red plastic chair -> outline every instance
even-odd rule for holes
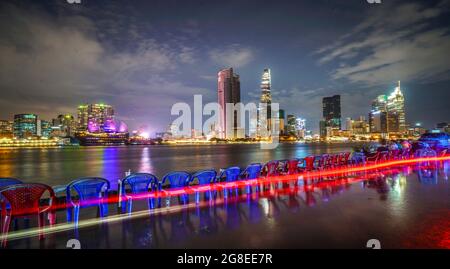
[[[366,161],[369,163],[376,163],[378,160],[380,156],[380,152],[376,152],[374,155],[370,156],[369,155],[366,159]]]
[[[349,163],[351,152],[345,152],[342,154],[341,165],[342,165],[346,166],[350,164]]]
[[[48,214],[50,225],[55,224],[56,220],[55,212],[53,207],[56,197],[52,188],[48,185],[35,183],[29,184],[21,184],[11,185],[0,190],[0,194],[4,197],[2,208],[2,232],[4,236],[1,243],[3,247],[6,247],[7,241],[7,236],[12,219],[33,215],[38,215],[38,225],[40,230],[39,239],[43,239],[42,229],[45,225],[44,216],[46,212]],[[46,191],[48,191],[50,197],[49,204],[44,206],[39,205],[41,198]],[[6,204],[9,204],[9,209],[7,209]]]
[[[314,162],[316,158],[315,156],[308,156],[304,158],[305,164],[305,169],[306,171],[310,171],[314,170]]]
[[[341,154],[339,153],[337,154],[332,155],[332,166],[335,167],[339,167],[341,158]]]
[[[327,168],[328,158],[329,160],[329,155],[325,154],[322,155],[317,157],[319,158],[316,160],[317,164],[317,168],[320,170],[323,170]]]
[[[298,159],[291,159],[286,162],[286,166],[285,170],[287,175],[291,175],[296,174],[299,172],[298,165],[300,160]]]
[[[389,154],[388,159],[391,160],[396,160],[400,157],[399,156],[400,151],[398,150],[392,150],[388,152],[390,153]]]
[[[276,176],[279,174],[278,171],[279,165],[279,161],[275,160],[271,161],[270,161],[265,164],[262,170],[265,177]]]

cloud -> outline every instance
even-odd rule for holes
[[[212,61],[224,67],[236,67],[236,68],[244,66],[251,62],[254,58],[254,54],[252,50],[247,47],[243,47],[237,44],[234,44],[222,49],[214,49],[209,52],[209,55]]]
[[[115,106],[119,117],[134,119],[136,124],[149,122],[152,114],[166,115],[153,120],[152,125],[164,126],[170,122],[170,109],[173,104],[197,93],[208,94],[206,89],[187,84],[183,79],[173,75],[178,72],[179,66],[196,62],[195,52],[192,48],[168,44],[149,37],[145,38],[137,29],[122,37],[125,41],[130,35],[134,36],[132,48],[117,49],[115,45],[103,41],[99,34],[118,36],[113,30],[115,25],[109,25],[108,30],[100,27],[88,17],[79,15],[52,16],[42,9],[27,6],[23,8],[10,4],[1,4],[0,15],[0,34],[2,38],[0,45],[0,86],[1,90],[0,113],[2,117],[11,117],[10,113],[36,112],[45,119],[50,119],[59,113],[74,112],[78,103],[105,101]]]
[[[433,21],[447,15],[448,11],[445,7],[449,5],[449,1],[441,1],[437,5],[428,7],[415,3],[410,3],[398,5],[387,4],[371,13],[366,19],[332,45],[325,46],[317,50],[315,54],[320,55],[319,64],[336,64],[337,66],[331,73],[331,77],[336,80],[344,79],[352,83],[362,83],[368,85],[377,85],[398,80],[416,80],[423,81],[445,79],[449,79],[450,63],[445,56],[450,50],[450,27],[438,28],[434,27]]]

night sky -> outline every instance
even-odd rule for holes
[[[343,118],[368,114],[371,100],[380,94],[387,94],[394,90],[397,81],[401,79],[406,102],[406,116],[409,123],[422,122],[428,129],[438,122],[450,120],[450,0],[432,1],[382,0],[382,4],[369,4],[366,0],[254,1],[247,0],[233,1],[169,1],[144,0],[140,1],[81,0],[81,4],[70,4],[65,0],[49,1],[1,1],[0,9],[0,119],[11,119],[14,113],[38,113],[41,118],[49,120],[62,113],[76,113],[76,107],[82,103],[105,102],[115,106],[117,118],[125,121],[131,129],[147,124],[151,132],[163,130],[175,117],[170,115],[171,106],[177,102],[193,103],[193,94],[202,94],[205,102],[217,101],[217,72],[224,67],[233,67],[241,78],[242,102],[258,102],[260,94],[259,86],[263,68],[271,68],[273,100],[290,114],[306,118],[308,128],[317,132],[321,113],[321,100],[324,96],[341,94]]]

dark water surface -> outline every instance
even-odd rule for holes
[[[113,187],[119,178],[124,176],[125,171],[142,172],[152,173],[160,178],[167,172],[179,170],[183,171],[194,172],[199,170],[213,168],[218,169],[235,165],[243,167],[253,162],[265,162],[275,159],[284,159],[296,157],[304,157],[310,154],[317,154],[344,151],[350,151],[355,144],[280,144],[275,150],[261,150],[258,144],[201,145],[169,146],[88,147],[72,148],[17,149],[0,149],[0,177],[12,177],[21,179],[27,182],[35,182],[44,183],[52,186],[66,184],[72,180],[80,177],[93,176],[103,177],[111,181]]]

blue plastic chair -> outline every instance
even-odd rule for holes
[[[127,208],[128,212],[131,213],[132,207],[133,196],[141,193],[145,193],[149,191],[156,191],[159,186],[159,182],[157,177],[151,174],[147,173],[134,173],[119,181],[119,193],[120,191],[122,201],[121,202],[122,213],[124,213],[125,208]],[[154,199],[149,197],[148,201],[149,209],[154,208]],[[130,186],[130,195],[126,193],[126,185]]]
[[[191,178],[191,176],[188,172],[182,171],[174,171],[176,172],[171,172],[165,175],[162,179],[159,184],[159,188],[160,192],[162,190],[164,185],[168,182],[168,188],[182,188],[188,186]],[[181,195],[183,203],[186,204],[188,201],[188,195],[186,194],[182,194],[184,195]],[[170,196],[167,201],[169,202],[170,200]]]
[[[196,180],[197,179],[199,185],[201,186],[208,185],[215,182],[216,181],[217,173],[215,170],[211,169],[209,170],[203,170],[196,173],[192,175],[190,181],[192,182]],[[200,197],[200,192],[196,190],[196,203],[199,203]],[[209,189],[209,191],[205,193],[205,198],[207,199],[211,197],[211,189]],[[195,187],[192,188],[195,190]]]
[[[82,208],[94,206],[98,206],[101,218],[105,217],[107,215],[108,207],[107,201],[105,201],[107,198],[108,192],[110,188],[110,183],[107,179],[95,177],[88,177],[75,180],[68,184],[66,188],[67,214],[67,221],[70,222],[72,221],[72,212],[73,214],[74,223],[78,224],[79,218],[79,212],[80,208]],[[74,189],[78,196],[77,198],[73,197],[71,193]]]
[[[239,177],[241,173],[241,168],[236,166],[234,167],[230,167],[223,170],[219,176],[219,179],[222,179],[224,176],[225,178],[224,182],[233,182],[239,180]]]
[[[248,165],[245,170],[241,173],[241,178],[244,179],[250,180],[259,178],[261,176],[262,166],[263,168],[262,164],[258,163],[254,163],[249,165]],[[252,192],[252,188],[251,185],[247,185],[246,187],[247,193],[248,194]]]
[[[236,166],[232,167],[230,167],[223,170],[221,172],[219,176],[219,182],[223,177],[225,182],[234,182],[238,180],[241,174],[241,168]],[[228,189],[224,189],[224,197],[228,197]],[[236,195],[238,195],[238,188],[235,189]]]
[[[249,165],[248,165],[241,175],[241,178],[246,179],[256,179],[260,177],[261,172],[262,168],[262,164],[258,163],[254,163]]]
[[[0,189],[10,186],[10,185],[23,184],[23,183],[21,180],[13,178],[0,178]],[[2,227],[2,222],[1,220],[3,219],[2,212],[2,205],[4,201],[4,197],[0,194],[0,232]],[[5,208],[9,209],[11,205],[7,204],[6,203]],[[17,228],[17,221],[16,219],[14,224]]]

